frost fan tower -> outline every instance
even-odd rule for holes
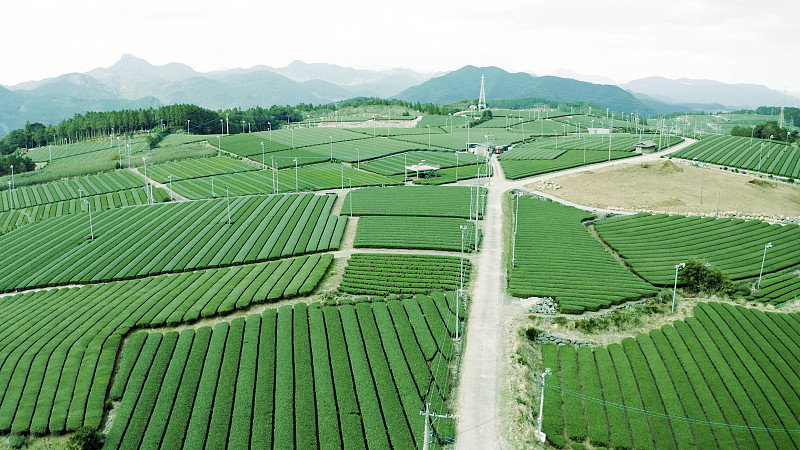
[[[481,84],[479,98],[477,106],[478,110],[485,109],[487,108],[486,104],[485,89],[484,75],[482,73],[481,80]]]

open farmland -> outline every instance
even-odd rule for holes
[[[720,270],[733,279],[758,277],[765,247],[770,242],[774,246],[768,250],[763,272],[768,273],[800,264],[800,226],[772,224],[755,220],[747,221],[740,219],[719,219],[660,214],[638,214],[599,221],[595,225],[600,237],[619,253],[636,273],[655,285],[668,285],[674,281],[675,265],[693,258],[708,262],[712,268]]]
[[[800,436],[786,431],[800,429],[797,417],[800,400],[797,390],[800,361],[797,357],[800,343],[798,314],[774,314],[718,303],[702,303],[694,308],[694,316],[606,347],[594,348],[549,345],[542,348],[543,364],[554,372],[546,380],[543,429],[549,442],[561,448],[567,439],[581,443],[586,439],[594,445],[628,448],[797,448],[800,444]]]
[[[90,283],[141,277],[156,274],[246,263],[338,248],[347,218],[321,214],[334,201],[333,197],[303,194],[266,197],[252,197],[231,200],[230,224],[225,200],[156,205],[103,211],[93,215],[94,223],[89,224],[89,214],[77,214],[55,218],[15,230],[0,237],[0,244],[4,249],[0,274],[0,290],[5,291],[77,283]],[[90,225],[93,225],[94,239],[90,239]],[[30,256],[20,258],[21,251]]]
[[[797,311],[799,226],[778,226],[756,221],[639,215],[620,218],[578,200],[573,208],[557,202],[573,193],[553,175],[528,188],[548,190],[554,201],[514,196],[532,183],[527,177],[609,160],[609,136],[583,136],[586,127],[610,127],[606,118],[568,113],[573,107],[553,104],[551,111],[507,110],[467,130],[463,114],[417,117],[413,107],[394,105],[392,113],[410,113],[391,124],[341,103],[304,109],[301,122],[271,124],[277,129],[233,135],[173,135],[147,155],[146,178],[141,156],[130,170],[75,177],[113,167],[114,147],[78,154],[87,161],[71,170],[67,161],[17,177],[20,204],[0,212],[0,386],[0,435],[0,449],[25,439],[32,446],[67,439],[82,425],[98,431],[108,448],[423,448],[427,405],[431,405],[430,448],[540,448],[529,432],[536,427],[543,368],[554,370],[545,380],[544,425],[550,444],[567,448],[799,448],[797,437],[799,390],[800,320],[793,314],[764,313],[733,306],[734,302],[769,311]],[[793,185],[673,162],[632,152],[635,142],[659,137],[619,133],[611,136],[611,162],[581,170],[583,195],[637,202],[651,190],[667,196],[663,203],[689,207],[705,186],[704,208],[712,208],[717,192],[750,199],[783,223],[793,223],[791,208],[779,209],[777,198],[795,206]],[[700,257],[738,279],[735,298],[678,287],[675,313],[669,311],[675,264],[689,257]],[[454,151],[468,146],[514,144],[515,148],[498,156]],[[404,178],[405,166],[423,162],[441,167],[431,176]],[[754,289],[766,241],[770,243],[760,289]],[[148,176],[158,186],[152,206],[144,193]],[[637,165],[635,176],[609,174],[612,168]],[[718,176],[737,177],[738,184],[717,184]],[[58,183],[36,183],[49,173]],[[91,216],[77,199],[91,201]],[[693,178],[666,181],[681,173]],[[458,182],[456,186],[418,186]],[[708,295],[727,303],[708,303]]]
[[[90,208],[92,212],[113,208],[147,204],[149,199],[147,193],[143,187],[123,190],[102,194],[88,196],[50,203],[42,204],[25,208],[5,211],[0,212],[0,230],[4,230],[4,224],[13,228],[28,223],[65,215],[86,212]],[[152,199],[154,203],[159,203],[169,199],[169,194],[161,188],[153,188],[152,193]],[[82,204],[81,200],[88,201],[90,205]]]
[[[673,157],[699,161],[796,179],[800,179],[800,151],[797,147],[762,139],[751,139],[743,137],[721,136],[709,136],[691,146],[672,154]]]
[[[258,195],[277,193],[291,193],[297,190],[304,191],[326,190],[366,186],[382,186],[399,185],[403,181],[354,168],[348,165],[325,162],[306,166],[298,167],[297,171],[293,168],[274,171],[270,169],[233,173],[174,182],[173,187],[176,193],[191,199],[201,199],[225,196],[226,185],[231,196]]]
[[[406,295],[422,293],[427,294],[434,290],[458,290],[461,282],[461,261],[458,257],[422,255],[404,255],[361,253],[355,253],[350,258],[339,290],[346,293],[360,295],[378,295],[401,294]],[[466,258],[463,262],[463,283],[468,285],[471,263]]]
[[[111,172],[49,183],[27,186],[23,186],[12,189],[10,197],[7,189],[4,195],[0,195],[0,211],[16,208],[16,209],[74,199],[78,199],[89,196],[130,189],[144,186],[144,180],[138,177],[129,171],[116,171]]]
[[[627,270],[590,235],[582,223],[586,219],[592,218],[591,214],[574,208],[535,198],[523,197],[519,199],[517,232],[513,264],[509,260],[509,293],[518,297],[551,297],[556,300],[562,313],[580,313],[586,310],[594,311],[627,301],[657,294],[656,289]]]
[[[359,248],[396,248],[427,249],[449,251],[461,251],[463,241],[463,250],[467,252],[474,251],[474,244],[475,226],[473,222],[458,218],[409,217],[405,216],[366,216],[359,218],[354,247]]]
[[[619,152],[570,150],[553,159],[517,159],[513,150],[503,154],[498,158],[507,179],[519,179],[580,166],[598,162],[632,157],[638,155],[630,151]]]
[[[483,189],[479,191],[478,202],[476,203],[475,189],[468,187],[413,187],[401,186],[386,188],[363,188],[351,191],[347,197],[341,214],[350,214],[352,204],[352,215],[362,216],[377,215],[425,216],[442,217],[456,217],[467,218],[474,217],[474,204],[481,205],[478,209],[480,218],[485,200]]]
[[[172,181],[177,181],[185,179],[192,179],[224,174],[244,172],[260,169],[257,166],[233,159],[225,157],[217,157],[215,158],[204,158],[187,160],[147,166],[147,176],[154,181],[161,183],[168,183],[171,175]],[[145,169],[141,168],[137,171],[144,175]]]
[[[127,155],[128,151],[124,138],[113,143],[109,140],[61,145],[57,145],[38,147],[30,150],[26,155],[36,162],[71,163],[84,163],[92,160],[101,159],[108,159],[115,155]],[[130,153],[135,154],[150,149],[144,138],[137,138],[127,142],[131,144]]]
[[[419,446],[425,419],[418,412],[423,400],[440,409],[450,387],[449,360],[452,356],[451,328],[454,321],[453,303],[440,295],[399,301],[378,301],[338,306],[295,304],[209,327],[164,334],[138,333],[130,338],[135,347],[125,352],[111,395],[122,401],[106,444],[106,448],[142,448],[161,445],[172,448],[223,447],[246,448],[251,445],[260,448],[414,448]],[[437,419],[432,425],[442,443],[454,434],[452,419]]]
[[[0,431],[43,433],[74,430],[82,426],[99,427],[103,418],[107,391],[123,336],[132,328],[173,324],[226,312],[246,306],[252,302],[272,301],[310,292],[318,283],[331,261],[330,256],[313,255],[299,258],[251,265],[167,275],[74,288],[33,292],[0,298],[2,322],[0,326],[0,412]]]
[[[459,153],[451,151],[413,151],[372,160],[361,164],[362,169],[384,175],[401,175],[407,172],[407,166],[423,163],[438,166],[442,168],[454,167],[458,164],[465,167],[478,161],[478,155],[467,153]]]

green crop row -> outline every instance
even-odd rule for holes
[[[278,196],[238,198],[231,201],[229,211],[225,200],[177,203],[101,211],[93,215],[90,229],[89,214],[76,214],[55,218],[25,232],[22,228],[0,236],[0,243],[7,251],[1,256],[0,287],[4,291],[73,283],[87,283],[134,278],[158,274],[255,262],[312,252],[329,250],[338,247],[346,218],[328,215],[335,197],[303,194]],[[94,240],[88,233],[93,230]],[[30,257],[17,257],[24,253]]]
[[[707,261],[713,269],[719,269],[733,279],[740,279],[759,275],[764,260],[764,273],[775,272],[800,263],[800,248],[796,244],[800,238],[800,227],[793,225],[784,226],[757,221],[745,221],[741,219],[721,219],[679,216],[638,214],[601,221],[595,224],[601,238],[618,251],[635,272],[653,284],[666,285],[674,281],[675,265],[693,258]],[[765,245],[771,242],[772,246],[764,255]]]
[[[788,273],[782,274],[771,274],[764,276],[761,281],[759,289],[750,295],[749,299],[766,303],[770,303],[777,306],[800,298],[800,278],[796,274]]]
[[[511,207],[519,207],[516,239],[512,238],[514,247],[510,256],[514,259],[509,275],[509,293],[519,297],[554,297],[563,313],[580,313],[586,310],[594,311],[627,301],[656,294],[655,288],[637,277],[618,263],[586,229],[582,224],[583,220],[592,217],[590,213],[556,203],[533,198],[522,197]]]
[[[638,154],[628,151],[612,151],[610,154],[606,151],[591,151],[570,150],[551,160],[518,160],[510,159],[514,156],[513,152],[505,153],[506,157],[500,159],[501,166],[506,177],[510,179],[519,179],[570,168],[577,167],[587,164],[636,156]]]
[[[582,442],[587,438],[592,444],[620,448],[797,448],[800,440],[797,435],[786,431],[798,429],[797,415],[800,402],[797,391],[800,342],[798,314],[768,313],[720,303],[700,303],[694,310],[695,316],[622,342],[594,349],[548,346],[542,348],[543,362],[555,372],[546,381],[544,427],[549,442],[561,448],[567,441]]]
[[[728,136],[709,136],[692,145],[672,154],[673,157],[699,161],[760,172],[797,179],[800,179],[800,150],[796,147],[768,140]]]
[[[455,218],[436,218],[385,216],[366,216],[359,218],[354,247],[359,248],[400,248],[423,249],[458,251],[462,250],[462,234],[463,236],[463,251],[468,252],[474,251],[475,243],[474,237],[475,233],[474,223],[463,219]],[[461,230],[462,225],[466,230]]]
[[[418,411],[425,400],[445,412],[448,398],[427,391],[428,383],[448,384],[451,376],[448,364],[436,362],[444,356],[440,351],[452,352],[452,341],[444,323],[451,319],[448,297],[440,293],[418,300],[361,303],[355,306],[289,305],[215,326],[169,333],[134,333],[126,346],[120,366],[128,375],[118,378],[111,392],[121,396],[120,408],[106,442],[107,448],[127,448],[154,445],[279,448],[289,446],[301,448],[413,448],[420,445],[424,422]],[[433,427],[440,437],[452,432],[452,422],[438,420]],[[430,368],[426,362],[418,342],[433,342]],[[420,314],[410,318],[404,311],[408,308]]]
[[[451,186],[446,187],[430,186],[421,187],[401,186],[385,188],[363,188],[350,192],[346,199],[342,210],[342,214],[350,213],[350,202],[352,202],[352,214],[360,216],[380,215],[385,216],[417,216],[458,217],[465,218],[474,217],[473,204],[479,204],[481,214],[485,204],[484,189],[480,190],[479,202],[475,202],[475,190],[469,187]]]
[[[408,171],[406,167],[419,164],[433,165],[437,166],[441,169],[452,167],[460,166],[466,169],[470,165],[474,165],[478,160],[478,155],[463,152],[445,151],[413,151],[372,160],[361,164],[362,169],[384,175],[401,175],[408,172],[409,176],[413,175],[414,171]]]
[[[64,145],[53,145],[34,148],[27,152],[26,156],[30,157],[34,162],[63,162],[68,161],[72,163],[87,161],[93,159],[106,159],[110,156],[120,154],[124,155],[127,154],[127,148],[125,143],[122,139],[113,142],[109,139],[93,142],[86,142]],[[131,153],[136,153],[149,149],[148,145],[144,138],[132,139]]]
[[[367,186],[387,186],[400,184],[401,180],[357,169],[348,165],[328,163],[322,163],[298,167],[297,171],[293,168],[274,171],[270,169],[229,174],[174,182],[173,187],[176,193],[191,199],[219,198],[226,196],[226,186],[230,196],[259,195],[277,193],[289,193],[298,190],[302,192]]]
[[[144,180],[129,171],[115,171],[100,174],[42,184],[16,187],[12,191],[9,199],[8,185],[0,193],[0,211],[23,208],[75,199],[75,200],[91,196],[132,189],[138,187],[144,187]]]
[[[148,166],[146,171],[149,178],[157,182],[166,183],[170,182],[170,175],[173,182],[186,179],[192,179],[224,174],[252,171],[258,169],[256,165],[251,164],[227,157],[213,157],[211,158],[203,158],[173,162]],[[139,168],[138,170],[143,176],[145,172],[144,168]]]
[[[6,297],[1,315],[4,325],[0,329],[0,404],[0,431],[25,432],[40,434],[73,430],[83,425],[95,427],[99,426],[121,336],[133,327],[148,327],[179,323],[230,311],[256,303],[309,294],[318,284],[332,261],[332,254],[309,256],[257,264],[168,275],[75,288],[33,292]],[[124,350],[114,386],[110,393],[112,399],[122,398],[128,384],[146,378],[158,345],[141,333],[130,339]]]
[[[461,284],[461,263],[459,258],[446,256],[406,255],[355,253],[350,257],[339,289],[343,292],[354,294],[379,295],[428,293],[434,290],[457,290]],[[468,285],[471,263],[466,258],[463,262],[463,284]]]

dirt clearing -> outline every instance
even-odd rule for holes
[[[719,191],[719,216],[724,217],[734,214],[741,216],[768,217],[773,216],[800,217],[800,187],[767,179],[762,179],[717,169],[699,167],[673,160],[662,159],[645,163],[633,163],[597,169],[549,179],[547,183],[533,183],[530,187],[573,202],[599,208],[605,208],[695,215],[702,214],[715,214]]]

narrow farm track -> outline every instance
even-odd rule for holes
[[[157,182],[149,177],[146,177],[135,168],[130,168],[129,170],[136,175],[144,179],[150,183],[154,186],[162,189],[166,191],[172,195],[176,200],[184,202],[185,201],[189,201],[189,199],[178,194],[171,190],[167,184]]]
[[[503,317],[506,280],[506,267],[503,258],[503,197],[506,192],[517,189],[542,195],[526,185],[562,175],[582,172],[604,167],[658,160],[661,156],[682,149],[696,141],[687,138],[684,142],[659,152],[635,157],[592,164],[513,181],[506,180],[497,158],[492,159],[494,171],[489,183],[485,218],[483,222],[483,247],[474,262],[469,312],[456,401],[456,413],[458,417],[456,449],[494,449],[505,448],[500,432],[500,421],[503,411],[500,407],[498,381],[502,373],[502,361],[505,356],[502,337],[509,330],[501,330],[501,326],[509,317]],[[552,200],[589,211],[600,213],[613,212],[571,203],[547,194]],[[475,179],[456,184],[467,185],[475,184]]]

